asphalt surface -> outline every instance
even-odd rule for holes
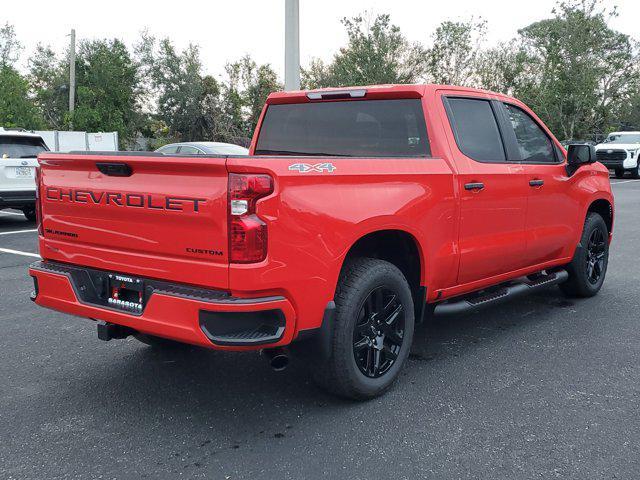
[[[639,309],[640,181],[612,180],[617,206],[616,229],[607,279],[599,296],[585,300],[566,300],[556,288],[486,310],[480,315],[437,320],[429,330],[422,330],[398,385],[384,397],[364,403],[345,402],[325,394],[309,381],[305,364],[293,363],[290,368],[277,374],[255,353],[224,353],[194,349],[158,352],[132,339],[105,343],[97,339],[93,322],[38,308],[28,298],[33,285],[25,270],[34,257],[0,252],[0,478],[164,478],[257,479],[354,478],[512,479],[557,478],[594,479],[640,479],[640,338]],[[37,248],[34,232],[2,234],[35,227],[18,215],[0,211],[0,248],[36,254]]]

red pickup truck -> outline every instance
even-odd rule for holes
[[[38,174],[38,222],[41,259],[29,268],[36,287],[31,297],[38,305],[98,321],[98,336],[105,340],[131,335],[156,347],[178,342],[225,350],[262,349],[276,369],[285,367],[289,350],[304,352],[319,383],[336,394],[359,399],[380,395],[394,382],[408,355],[416,323],[431,315],[464,313],[555,283],[570,296],[595,296],[604,282],[613,227],[613,202],[607,169],[595,161],[595,151],[590,145],[572,145],[567,153],[536,115],[515,98],[476,89],[431,85],[383,86],[274,93],[266,101],[248,156],[169,155],[146,153],[96,154],[40,154]]]

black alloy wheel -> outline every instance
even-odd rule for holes
[[[389,389],[398,378],[409,355],[414,333],[415,317],[415,305],[412,292],[404,275],[397,266],[378,258],[356,257],[346,261],[339,278],[334,298],[335,309],[332,317],[328,349],[325,354],[320,356],[320,365],[316,362],[312,371],[314,379],[319,385],[334,394],[347,398],[361,400],[377,397]]]
[[[405,315],[404,308],[396,293],[386,287],[377,287],[366,297],[360,309],[353,334],[353,352],[356,364],[361,372],[369,378],[379,378],[389,371],[396,361],[400,352],[404,340],[405,324]]]
[[[572,297],[592,297],[598,293],[604,282],[608,265],[609,243],[609,229],[603,217],[598,212],[588,212],[581,237],[571,262],[565,266],[569,276],[568,280],[560,285],[560,289],[566,294]]]
[[[588,281],[594,285],[598,283],[604,271],[604,267],[606,248],[606,240],[603,231],[600,229],[596,229],[591,232],[588,242],[586,258],[586,272]]]

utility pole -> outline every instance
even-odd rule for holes
[[[73,115],[75,104],[75,89],[76,85],[75,70],[75,61],[76,57],[75,44],[75,29],[72,29],[70,36],[69,67],[69,113]],[[73,130],[73,124],[72,119],[69,125],[69,130]]]
[[[285,90],[300,90],[300,63],[299,40],[299,0],[285,0]]]

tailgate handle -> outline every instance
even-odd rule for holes
[[[124,163],[95,163],[99,171],[108,176],[112,176],[125,177],[131,176],[132,172],[131,168],[128,164]]]

